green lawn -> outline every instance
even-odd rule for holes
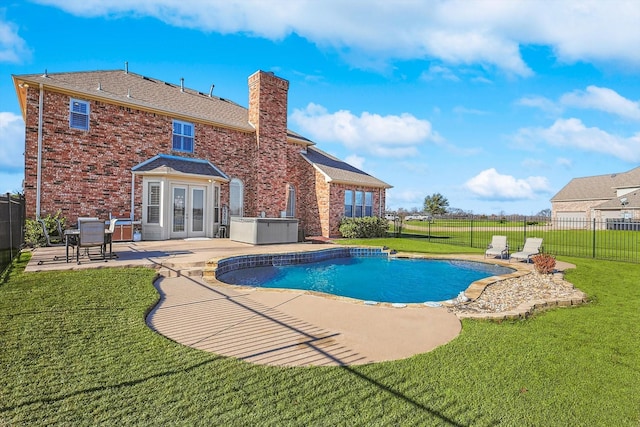
[[[579,266],[566,277],[594,299],[589,305],[548,311],[525,321],[502,322],[464,321],[462,334],[452,342],[433,351],[404,360],[355,367],[285,368],[258,366],[184,347],[149,331],[144,322],[144,314],[159,298],[151,282],[155,272],[145,269],[105,269],[63,272],[22,273],[28,255],[24,255],[0,290],[0,362],[3,370],[0,385],[0,425],[271,425],[329,426],[376,425],[638,426],[640,422],[640,265],[562,258]],[[417,251],[440,251],[445,246],[395,239],[364,242],[403,245]]]

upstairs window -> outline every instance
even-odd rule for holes
[[[89,130],[89,102],[75,99],[70,99],[70,116],[69,123],[71,128],[83,130]]]
[[[192,123],[175,120],[173,122],[173,150],[192,153],[193,152],[194,134],[194,126]]]

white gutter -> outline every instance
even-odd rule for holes
[[[42,176],[41,178],[42,162],[42,138],[43,132],[42,128],[43,118],[43,85],[42,83],[38,84],[40,89],[39,98],[38,131],[38,138],[37,161],[37,172],[36,195],[36,218],[40,218],[41,208],[41,184]]]

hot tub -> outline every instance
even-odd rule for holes
[[[229,236],[231,240],[257,245],[265,244],[294,243],[298,241],[298,219],[292,218],[232,217],[230,223]]]

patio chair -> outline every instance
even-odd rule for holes
[[[54,247],[65,246],[65,237],[63,233],[58,228],[57,235],[50,235],[45,221],[41,219],[37,219],[41,226],[43,234],[45,238],[45,245],[48,247]],[[60,257],[54,254],[53,261],[58,261]],[[41,265],[46,261],[42,259],[38,261],[38,265]]]
[[[519,251],[511,254],[510,259],[526,260],[527,262],[531,262],[531,257],[540,253],[542,246],[543,238],[527,238],[525,242],[524,247]]]
[[[507,236],[499,236],[493,235],[491,243],[487,247],[485,254],[485,258],[489,256],[493,257],[500,256],[501,259],[508,258],[509,254],[509,247],[507,241]]]
[[[37,220],[41,225],[42,229],[46,242],[46,246],[50,247],[55,246],[64,246],[64,235],[59,227],[58,231],[58,235],[51,236],[44,220],[39,219]]]
[[[103,260],[107,262],[105,247],[105,222],[98,220],[83,220],[78,223],[79,227],[79,231],[76,254],[76,258],[77,264],[80,264],[80,252],[83,247],[87,256],[91,259],[89,249],[93,247],[100,247],[100,255]]]
[[[117,218],[112,218],[110,220],[108,229],[105,232],[105,243],[104,250],[106,254],[106,246],[109,245],[109,258],[117,257],[117,254],[114,254],[112,249],[113,241],[113,234],[115,231],[115,227],[118,220]]]

